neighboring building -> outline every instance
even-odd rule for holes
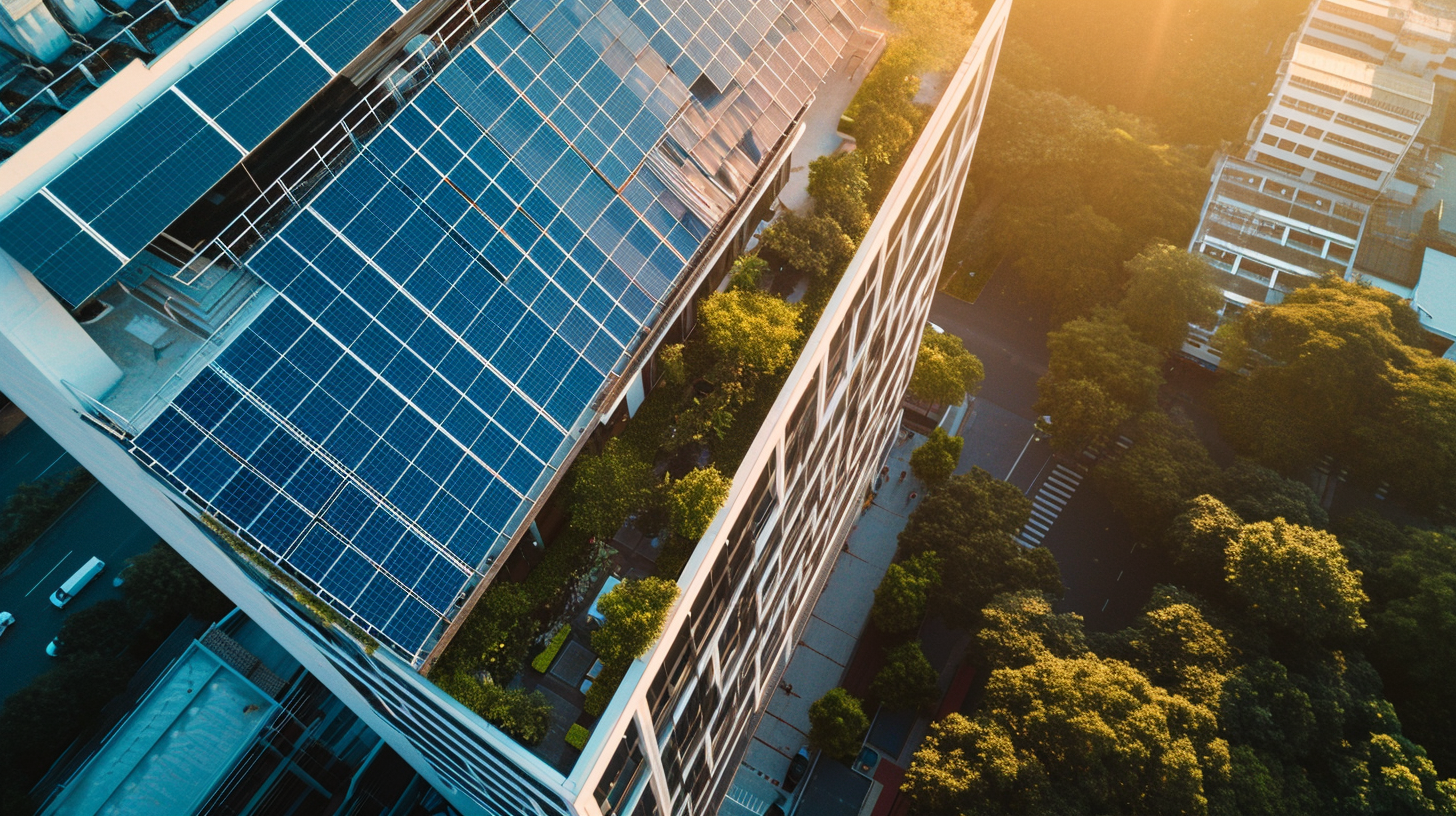
[[[730,497],[681,576],[682,595],[660,644],[632,667],[580,755],[531,751],[473,714],[426,679],[429,667],[517,546],[537,540],[535,517],[577,453],[639,407],[655,379],[655,350],[692,329],[695,300],[716,288],[782,185],[814,91],[856,32],[864,12],[851,0],[536,2],[238,0],[197,6],[170,47],[114,70],[107,80],[29,122],[46,136],[23,141],[0,167],[0,388],[226,594],[282,648],[465,814],[709,813],[731,780],[754,712],[782,667],[810,605],[798,603],[828,568],[891,438],[961,192],[1011,0],[994,4],[737,473]]]
[[[236,611],[192,640],[187,622],[156,653],[132,683],[142,688],[127,708],[100,724],[97,735],[70,751],[37,790],[44,816],[249,816],[267,813],[335,813],[356,816],[405,816],[436,795],[362,721],[307,673],[257,625]]]
[[[1276,303],[1288,292],[1329,271],[1361,277],[1408,296],[1419,271],[1412,272],[1408,245],[1413,232],[1402,225],[1412,207],[1422,207],[1426,191],[1441,182],[1444,151],[1438,143],[1456,83],[1456,6],[1407,0],[1316,0],[1286,50],[1268,107],[1254,122],[1241,155],[1221,158],[1191,248],[1208,257],[1226,294],[1225,319],[1251,303]],[[1196,327],[1184,351],[1216,365],[1219,353],[1209,346],[1214,326]]]

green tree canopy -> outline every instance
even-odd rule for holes
[[[785,211],[765,229],[760,238],[760,252],[771,256],[797,274],[812,278],[841,273],[857,249],[854,241],[832,217],[819,215],[801,215],[792,211]]]
[[[661,633],[669,611],[679,592],[678,584],[655,577],[624,580],[599,600],[597,605],[605,620],[601,628],[592,634],[592,646],[605,665],[623,666],[644,655]]]
[[[490,682],[481,682],[463,672],[457,672],[450,675],[432,679],[437,685],[478,715],[522,743],[533,746],[539,744],[550,731],[553,707],[542,692],[502,687]]]
[[[802,334],[798,324],[799,308],[767,293],[747,290],[733,290],[714,294],[700,303],[698,309],[706,341],[720,360],[730,371],[750,375],[771,375],[793,362],[796,345]]]
[[[755,254],[748,254],[737,257],[730,271],[731,289],[755,290],[759,288],[763,278],[768,271],[768,263]]]
[[[968,395],[976,392],[984,378],[984,369],[979,359],[966,350],[960,338],[954,335],[926,330],[922,337],[915,366],[908,387],[911,395],[920,400],[939,405],[959,405]]]
[[[901,563],[891,564],[875,591],[871,616],[877,628],[888,634],[899,634],[913,631],[919,628],[925,616],[929,595],[939,583],[938,557],[932,552],[924,552]]]
[[[985,624],[975,635],[986,664],[993,668],[1019,668],[1030,665],[1046,657],[1072,658],[1087,656],[1088,647],[1081,616],[1074,613],[1055,614],[1044,592],[1029,590],[998,595],[981,613]]]
[[[1044,376],[1038,384],[1039,399],[1034,409],[1039,415],[1051,417],[1050,444],[1055,451],[1065,456],[1076,456],[1090,446],[1106,444],[1131,415],[1130,408],[1115,400],[1095,381],[1086,379],[1059,380]]]
[[[1323,528],[1329,524],[1328,515],[1321,505],[1318,496],[1307,484],[1282,477],[1277,472],[1246,459],[1240,459],[1222,473],[1216,491],[1230,509],[1246,521],[1271,521],[1275,518],[1283,518],[1290,523]]]
[[[1074,320],[1112,302],[1121,284],[1121,271],[1117,268],[1126,243],[1125,234],[1117,224],[1086,206],[1067,211],[1050,207],[1034,208],[1013,206],[998,215],[997,229],[1003,234],[1002,241],[1022,248],[1016,265],[1028,288],[1040,302],[1048,304],[1054,323]]]
[[[820,157],[810,162],[807,190],[814,202],[815,215],[828,217],[838,224],[843,233],[855,242],[863,237],[870,224],[871,218],[866,202],[870,187],[861,156],[857,151]]]
[[[57,655],[67,659],[85,655],[98,655],[114,657],[131,643],[133,634],[140,620],[124,600],[112,598],[100,601],[91,606],[71,613],[63,620],[57,638],[62,645]]]
[[[971,720],[955,714],[933,725],[906,775],[905,788],[916,814],[1086,813],[1203,813],[1208,806],[1205,787],[1226,782],[1229,772],[1229,746],[1218,736],[1215,712],[1158,688],[1125,662],[1087,657],[1069,659],[1048,656],[1021,668],[995,670],[988,681],[981,713]]]
[[[1231,667],[1233,654],[1227,638],[1222,631],[1207,620],[1203,603],[1190,593],[1168,585],[1158,585],[1133,625],[1107,639],[1100,646],[1099,653],[1124,659],[1146,674],[1151,682],[1198,703],[1213,707],[1217,705],[1227,670]]]
[[[151,549],[128,559],[124,574],[123,594],[134,612],[141,616],[153,616],[160,626],[169,630],[190,613],[206,620],[218,620],[232,608],[232,603],[192,566],[163,541],[158,541]]]
[[[1153,408],[1162,379],[1159,369],[1160,359],[1156,350],[1136,338],[1129,327],[1114,313],[1100,312],[1095,317],[1073,320],[1048,335],[1049,361],[1049,378],[1054,381],[1089,380],[1099,385],[1111,399],[1135,412]],[[1053,414],[1054,427],[1058,418]]]
[[[810,731],[808,737],[811,746],[840,761],[848,762],[858,753],[869,724],[860,701],[843,688],[836,687],[827,692],[809,707]]]
[[[962,437],[949,435],[942,427],[936,427],[924,443],[912,451],[910,458],[911,469],[916,478],[933,487],[939,485],[952,476],[960,457],[964,442]]]
[[[1211,457],[1188,425],[1174,421],[1161,412],[1151,411],[1139,417],[1128,431],[1133,444],[1126,450],[1100,459],[1092,471],[1095,482],[1110,498],[1114,506],[1136,531],[1148,536],[1160,534],[1191,498],[1207,491],[1218,477],[1218,470]]]
[[[1125,264],[1130,277],[1127,289],[1119,308],[1125,322],[1142,341],[1156,348],[1170,352],[1180,349],[1192,323],[1210,325],[1223,300],[1221,293],[1212,283],[1209,264],[1200,256],[1164,243],[1154,243]]]
[[[675,533],[690,541],[696,541],[701,538],[727,498],[732,482],[724,476],[713,465],[695,469],[674,482],[670,482],[666,492],[666,503],[672,528]]]
[[[892,709],[908,711],[917,711],[925,708],[935,702],[939,695],[938,674],[925,656],[919,641],[910,641],[887,649],[885,664],[876,675],[870,686],[870,692],[886,706]]]
[[[1280,304],[1248,309],[1234,322],[1221,328],[1218,341],[1225,351],[1224,366],[1230,370],[1251,369],[1249,376],[1226,379],[1219,396],[1221,431],[1236,449],[1263,464],[1289,474],[1309,466],[1327,453],[1377,465],[1386,460],[1381,449],[1396,442],[1398,431],[1382,420],[1393,408],[1400,372],[1415,374],[1450,367],[1435,361],[1421,347],[1425,338],[1414,310],[1393,295],[1331,275],[1287,295]],[[1382,479],[1398,475],[1381,468],[1378,474]]]
[[[1173,559],[1183,576],[1201,588],[1215,588],[1221,586],[1225,575],[1226,551],[1242,530],[1244,522],[1237,514],[1211,495],[1204,494],[1195,497],[1188,502],[1183,513],[1175,518],[1166,536]]]
[[[1013,540],[1030,516],[1030,502],[1018,489],[978,468],[967,474],[953,476],[925,498],[913,513],[898,539],[903,552],[911,556],[934,551],[940,559],[941,584],[931,595],[931,608],[952,626],[971,627],[977,623],[981,610],[998,594],[1026,589],[1038,590],[1060,596],[1063,591],[1056,564],[1049,551],[1039,548],[1028,551]]]
[[[580,456],[572,467],[571,504],[571,525],[579,531],[603,541],[616,533],[631,513],[641,508],[650,495],[652,465],[638,458],[631,448],[611,438],[599,454]]]
[[[890,19],[904,36],[925,52],[926,67],[935,70],[952,70],[965,56],[979,27],[979,15],[970,0],[890,0],[888,11]]]
[[[1311,640],[1352,635],[1366,626],[1359,609],[1367,601],[1358,572],[1351,570],[1336,538],[1326,532],[1277,520],[1246,525],[1227,550],[1226,575],[1231,589],[1245,602],[1247,614],[1267,627]]]
[[[1219,707],[1221,727],[1229,739],[1275,755],[1285,761],[1298,762],[1305,757],[1318,736],[1314,706],[1308,694],[1300,688],[1283,665],[1271,659],[1262,658],[1239,667],[1224,680]]]

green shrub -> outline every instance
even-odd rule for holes
[[[555,658],[570,636],[571,630],[570,625],[564,625],[553,637],[543,652],[532,661],[532,668],[539,672],[544,673],[549,669]]]
[[[513,738],[527,745],[538,745],[549,731],[553,709],[544,694],[538,691],[528,692],[523,689],[513,689],[478,681],[466,673],[459,671],[434,680],[435,684],[471,710]]]
[[[584,711],[594,717],[600,717],[621,683],[630,663],[617,666],[605,666],[599,675],[585,695]]]
[[[578,724],[573,724],[569,730],[565,738],[565,742],[569,745],[579,750],[584,750],[585,746],[590,738],[592,731]]]

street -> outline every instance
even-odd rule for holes
[[[1055,609],[1082,614],[1090,631],[1109,631],[1128,625],[1149,596],[1156,576],[1165,572],[1146,548],[1132,549],[1131,533],[1104,496],[1091,484],[1076,477],[1073,491],[1065,487],[1069,480],[1055,472],[1083,471],[1079,464],[1054,456],[1047,442],[1034,434],[1036,383],[1047,369],[1046,335],[1051,326],[1026,295],[1014,270],[1003,262],[974,305],[940,293],[932,305],[931,320],[947,332],[961,337],[967,349],[981,359],[987,376],[958,432],[966,439],[957,473],[979,466],[998,478],[1008,480],[1033,498],[1036,509],[1033,523],[1046,528],[1039,542],[1056,556],[1067,593]]]
[[[127,558],[149,549],[158,537],[104,487],[93,487],[0,577],[0,610],[12,613],[17,620],[0,638],[0,701],[51,666],[45,647],[57,633],[66,614],[81,610],[99,601],[120,596],[122,591],[111,584]],[[58,446],[30,421],[0,440],[0,484],[7,497],[17,484],[33,479],[57,459]],[[62,611],[49,603],[49,594],[93,555],[106,562],[106,570]],[[66,455],[49,475],[76,464]]]

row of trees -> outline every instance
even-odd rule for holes
[[[1207,595],[1160,585],[1133,625],[1116,633],[1088,635],[1077,615],[1054,613],[1044,594],[1032,591],[998,595],[981,611],[977,640],[983,661],[992,670],[979,711],[972,717],[953,715],[934,725],[908,772],[906,787],[919,814],[1026,813],[1456,813],[1456,781],[1442,778],[1424,750],[1404,734],[1396,713],[1382,695],[1380,677],[1362,655],[1365,591],[1335,535],[1287,520],[1247,521],[1210,495],[1190,503],[1162,540],[1207,585]]]

